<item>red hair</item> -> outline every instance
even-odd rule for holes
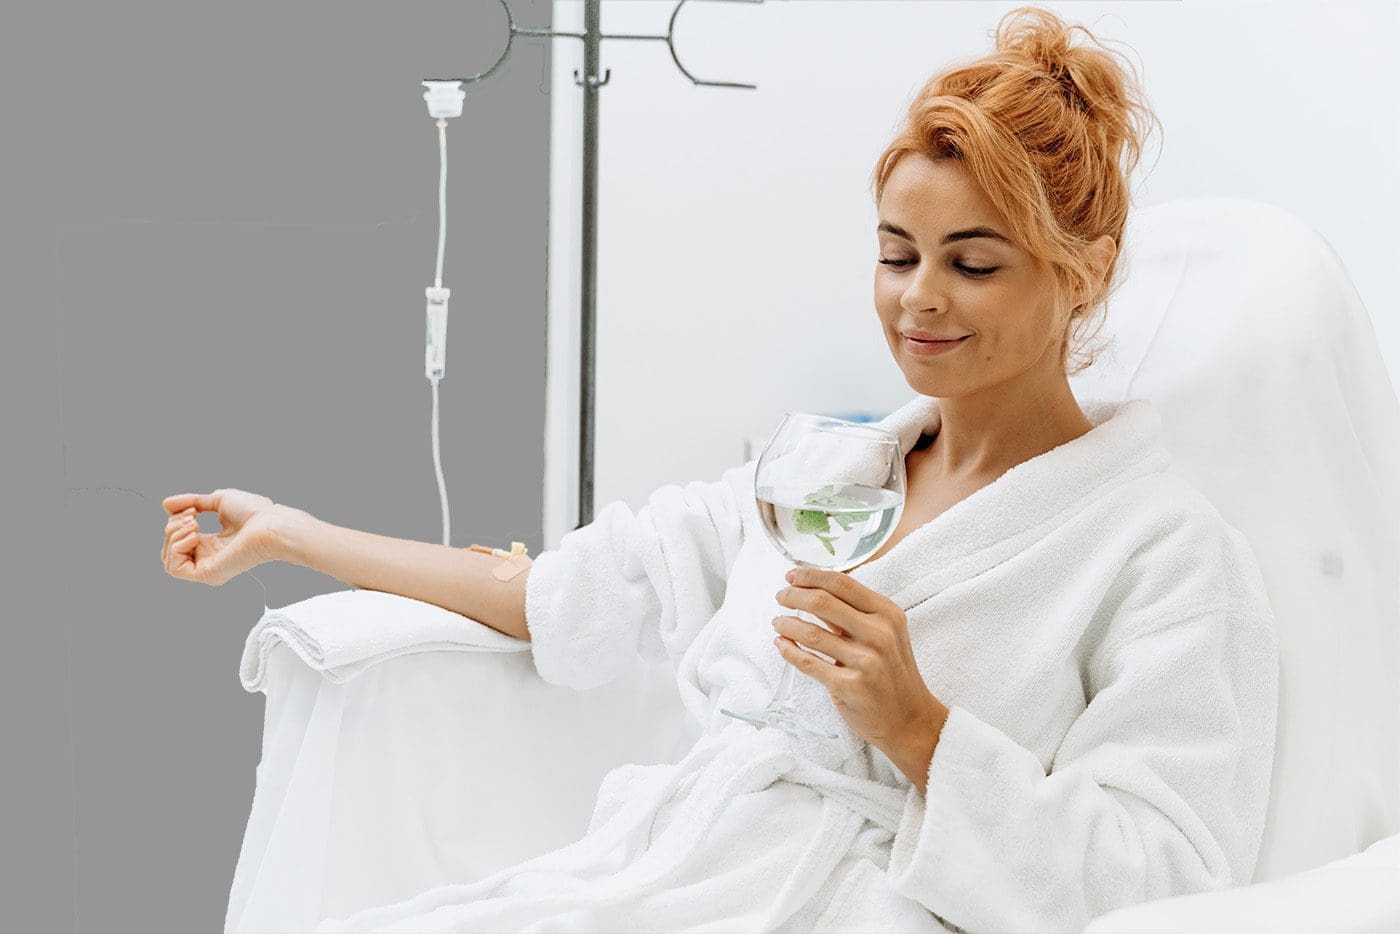
[[[909,106],[906,123],[879,158],[873,176],[877,203],[894,164],[906,153],[959,160],[1011,227],[1009,234],[1049,275],[1056,312],[1065,318],[1066,337],[1061,364],[1067,361],[1071,339],[1084,334],[1089,321],[1101,323],[1118,264],[1130,201],[1127,180],[1138,163],[1149,123],[1161,124],[1145,102],[1131,62],[1106,47],[1083,26],[1068,24],[1053,13],[1036,7],[1020,7],[1005,13],[995,29],[995,51],[968,63],[954,65],[930,77]],[[1096,277],[1088,245],[1107,233],[1119,248],[1101,278]],[[1102,347],[1083,355],[1068,375],[1089,367]],[[1071,45],[1075,30],[1082,31],[1095,45]],[[1083,299],[1070,308],[1071,295]]]

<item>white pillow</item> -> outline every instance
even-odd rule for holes
[[[1400,929],[1400,834],[1378,841],[1363,852],[1295,875],[1243,887],[1167,898],[1119,909],[1098,917],[1085,928],[1085,934],[1200,934],[1222,932],[1237,934],[1326,931],[1330,934],[1393,934]]]

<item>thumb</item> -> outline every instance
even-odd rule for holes
[[[169,496],[162,501],[163,506],[168,513],[175,514],[193,506],[200,512],[211,511],[218,511],[218,492],[206,494],[192,493],[182,493]]]

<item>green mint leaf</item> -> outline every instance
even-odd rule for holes
[[[830,518],[828,514],[819,510],[798,509],[793,512],[794,526],[797,532],[805,534],[812,534],[828,531],[830,526]]]
[[[849,531],[853,525],[867,521],[871,514],[869,511],[854,513],[837,513],[832,516],[841,525],[844,530]]]

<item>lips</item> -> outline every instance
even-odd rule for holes
[[[906,336],[902,338],[904,352],[922,357],[932,357],[954,352],[970,339],[970,335],[960,339],[943,341],[931,340],[921,340]]]
[[[934,334],[930,332],[919,330],[909,330],[901,333],[906,337],[915,340],[932,342],[933,341],[943,342],[958,340],[971,335],[950,335],[942,336]]]

